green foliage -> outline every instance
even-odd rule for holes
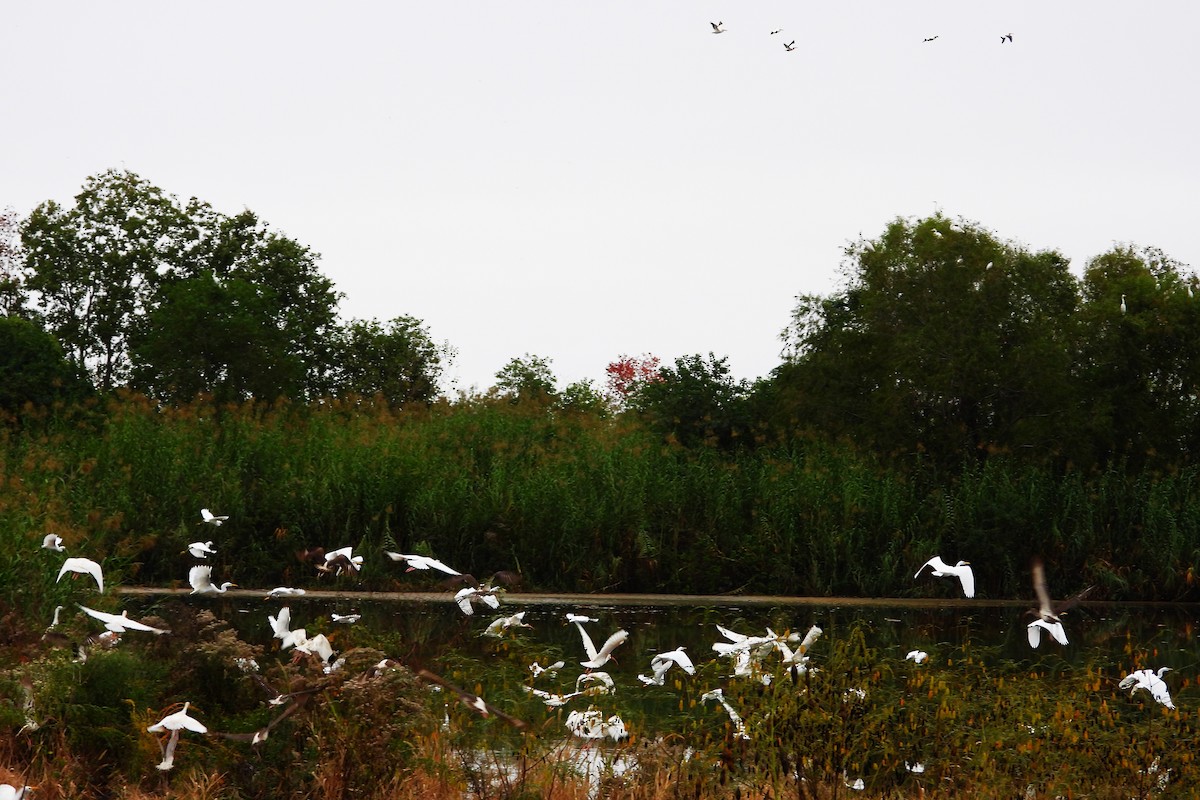
[[[341,331],[335,350],[331,392],[339,396],[351,394],[369,398],[378,395],[396,407],[411,402],[433,402],[445,365],[454,355],[448,344],[436,345],[419,319],[403,316],[389,321],[386,326],[375,320],[350,322]]]
[[[523,358],[514,358],[497,373],[494,389],[514,402],[534,402],[543,403],[553,398],[556,393],[556,380],[551,367],[551,360],[546,358],[527,353]]]
[[[751,422],[747,400],[749,389],[747,383],[733,379],[726,357],[718,358],[710,352],[706,358],[698,354],[677,358],[673,367],[661,367],[655,380],[639,381],[626,399],[627,405],[643,416],[650,428],[686,446],[705,444],[727,449],[739,441],[745,441]]]
[[[0,409],[12,413],[21,409],[23,405],[47,406],[57,400],[77,399],[83,395],[86,384],[64,356],[62,350],[52,336],[39,328],[34,322],[17,317],[3,316],[0,320]]]

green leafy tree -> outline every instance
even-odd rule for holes
[[[1123,244],[1091,260],[1085,270],[1076,371],[1083,385],[1080,415],[1088,420],[1093,459],[1104,461],[1122,457],[1136,464],[1151,458],[1186,459],[1200,444],[1200,298],[1197,294],[1195,277],[1184,273],[1183,266],[1155,248],[1137,248]]]
[[[738,443],[748,443],[751,424],[748,383],[733,377],[725,357],[718,358],[710,352],[706,358],[698,354],[676,358],[673,367],[660,367],[656,378],[640,381],[627,399],[628,405],[645,419],[652,428],[686,446],[694,446],[704,444],[726,448]]]
[[[154,303],[132,339],[133,387],[164,399],[187,400],[199,392],[210,392],[223,399],[309,397],[325,394],[333,388],[333,362],[337,336],[336,309],[340,296],[317,268],[317,256],[305,246],[270,230],[250,210],[227,218],[200,201],[191,200],[185,212],[198,236],[187,249],[187,258],[160,279]]]
[[[937,216],[914,222],[895,220],[878,240],[862,240],[848,248],[845,289],[829,297],[801,296],[786,334],[786,361],[772,376],[775,422],[852,438],[863,445],[893,453],[929,452],[941,461],[1005,450],[1049,456],[1060,454],[1074,436],[1073,387],[1070,377],[1073,314],[1078,301],[1078,288],[1064,257],[1053,251],[1031,253],[972,224],[956,223]]]
[[[19,217],[12,208],[0,210],[0,315],[9,316],[20,316],[25,314],[25,293],[22,285],[21,272],[22,257],[19,232],[20,228]]]
[[[87,385],[75,368],[67,359],[57,341],[34,322],[20,317],[0,315],[0,408],[11,413],[19,410],[26,404],[45,406],[59,399],[70,399],[82,396]]]
[[[336,350],[333,390],[338,394],[356,394],[362,396],[381,396],[394,405],[416,402],[430,402],[436,398],[445,366],[453,359],[453,351],[449,344],[435,344],[421,320],[408,316],[401,316],[382,324],[376,320],[350,322],[341,330]]]
[[[555,399],[556,393],[556,379],[552,371],[550,359],[526,353],[524,357],[513,359],[496,373],[495,390],[507,397],[513,402],[544,402]]]
[[[28,289],[36,292],[41,310],[50,328],[76,365],[87,370],[98,387],[105,392],[122,382],[130,369],[128,342],[138,319],[148,308],[160,275],[179,263],[191,231],[177,201],[131,172],[111,170],[88,179],[70,208],[49,200],[35,208],[21,229],[25,254]]]

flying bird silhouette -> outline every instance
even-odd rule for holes
[[[1006,41],[1011,43],[1013,40],[1013,34],[1009,33],[1001,36],[1001,43],[1004,43]]]
[[[717,34],[725,32],[726,31],[722,28],[723,24],[723,20],[722,22],[710,23],[713,29],[712,33]]]
[[[789,43],[785,43],[784,46],[786,51],[790,52],[794,50],[795,40]]]
[[[924,37],[923,42],[931,42],[939,38],[938,35],[934,35],[936,36],[925,38]]]

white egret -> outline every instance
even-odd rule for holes
[[[921,664],[928,658],[928,654],[926,652],[919,650],[912,650],[905,657],[906,660],[912,660],[917,664]]]
[[[150,732],[160,732],[184,729],[200,733],[207,733],[207,726],[187,714],[191,702],[185,702],[182,709],[166,716],[161,720],[146,729]]]
[[[654,677],[650,678],[641,675],[637,676],[645,683],[663,685],[666,672],[673,666],[679,666],[686,674],[695,675],[695,667],[689,656],[684,651],[684,647],[680,646],[674,650],[658,654],[652,658],[651,667]]]
[[[616,741],[629,735],[622,719],[617,715],[611,715],[606,719],[598,708],[591,707],[585,711],[571,711],[564,724],[572,734],[579,737],[589,739],[596,739],[611,738]]]
[[[292,597],[301,596],[306,594],[306,590],[300,588],[284,587],[276,587],[269,591],[266,597],[269,599],[274,599],[286,597]]]
[[[712,34],[718,34],[726,32],[723,27],[723,21],[714,23],[710,22],[712,29]]]
[[[338,576],[344,571],[352,575],[357,574],[360,570],[364,560],[363,556],[353,554],[352,546],[346,546],[325,554],[325,560],[323,565],[318,565],[318,570],[322,572],[333,572]]]
[[[268,620],[273,632],[273,638],[282,639],[286,639],[290,631],[291,612],[289,606],[284,606],[279,611],[277,616],[273,615],[268,615]]]
[[[1125,294],[1122,294],[1119,308],[1121,313],[1123,314],[1127,313],[1126,297]]]
[[[589,669],[597,668],[607,663],[612,657],[613,650],[627,639],[629,634],[626,630],[622,629],[612,634],[605,642],[601,648],[597,650],[592,640],[581,624],[575,623],[580,633],[585,651],[588,656],[588,660],[579,663]]]
[[[735,728],[735,733],[738,738],[743,739],[749,739],[745,724],[740,715],[724,697],[722,689],[718,688],[703,694],[700,699],[701,703],[713,700],[717,701],[724,708]]]
[[[193,557],[200,558],[205,558],[209,555],[214,555],[216,551],[211,540],[204,542],[194,542],[187,545],[186,549]]]
[[[45,535],[43,539],[42,548],[52,550],[58,552],[64,552],[66,548],[63,545],[63,539],[56,534],[51,533]]]
[[[52,630],[59,624],[61,611],[66,607],[59,605],[54,608],[53,619],[46,629],[46,633]]]
[[[384,552],[392,561],[402,561],[408,564],[407,571],[435,569],[450,575],[455,576],[463,574],[435,558],[419,555],[409,555],[389,551]]]
[[[488,586],[482,587],[464,587],[453,596],[456,603],[466,616],[474,614],[473,603],[482,603],[493,609],[498,609],[500,605],[498,594],[501,590]]]
[[[578,691],[566,694],[556,694],[543,690],[536,689],[522,685],[523,690],[537,697],[548,707],[554,708],[561,707],[575,697],[581,696],[583,692]]]
[[[119,615],[98,611],[85,606],[79,605],[80,609],[90,616],[102,622],[107,630],[120,634],[130,630],[150,632],[159,635],[168,634],[169,630],[157,628],[128,618],[128,612],[124,611]]]
[[[189,571],[188,580],[192,588],[191,594],[224,594],[229,588],[237,586],[231,582],[225,582],[219,586],[215,585],[212,581],[212,565],[195,565]]]
[[[590,617],[569,612],[565,616],[568,623],[583,623],[598,622],[599,618]]]
[[[0,785],[0,800],[24,800],[31,797],[31,793],[36,787],[25,785],[19,787],[5,783]]]
[[[99,591],[103,593],[103,576],[100,564],[88,558],[76,557],[68,557],[64,562],[58,575],[57,582],[68,572],[91,575],[97,583]]]
[[[1068,640],[1061,622],[1056,620],[1051,622],[1038,618],[1027,625],[1028,640],[1031,647],[1035,648],[1039,646],[1043,630],[1062,645],[1068,645]]]
[[[536,660],[528,666],[534,679],[545,673],[550,676],[552,676],[565,666],[565,661],[559,660],[543,668]]]
[[[589,695],[615,694],[616,684],[610,674],[604,671],[590,671],[581,674],[576,681],[576,690]],[[589,688],[584,689],[585,685]]]
[[[975,585],[973,573],[969,562],[960,560],[952,566],[943,561],[939,556],[935,556],[928,561],[915,573],[914,578],[918,577],[926,567],[932,567],[932,574],[936,577],[956,577],[960,580],[964,593],[967,598],[975,597]]]
[[[332,622],[339,624],[352,624],[358,622],[361,618],[361,614],[354,613],[352,614],[342,615],[332,611],[330,615]]]
[[[1123,678],[1119,685],[1121,689],[1130,689],[1131,695],[1139,689],[1147,691],[1155,701],[1164,706],[1171,709],[1175,708],[1167,686],[1162,677],[1165,672],[1170,671],[1171,667],[1162,667],[1156,673],[1149,669],[1138,670]]]
[[[220,526],[229,519],[228,515],[214,515],[208,508],[202,508],[201,510],[202,524],[210,524],[216,527]]]
[[[526,611],[522,611],[507,617],[500,617],[488,625],[481,635],[500,638],[506,630],[516,627],[521,627],[532,628],[532,625],[523,622]]]
[[[915,774],[921,774],[925,772],[925,768],[924,764],[920,762],[915,762],[909,765],[909,762],[905,761],[905,767],[908,772]]]

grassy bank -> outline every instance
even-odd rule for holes
[[[530,587],[564,591],[752,592],[769,594],[910,596],[930,591],[910,576],[933,553],[974,563],[981,597],[1026,596],[1030,556],[1044,556],[1052,584],[1065,592],[1093,582],[1111,599],[1197,599],[1191,573],[1200,550],[1200,474],[1191,469],[1169,474],[1108,472],[1055,474],[994,458],[947,475],[917,463],[887,468],[852,450],[815,442],[786,448],[767,444],[730,452],[663,442],[629,420],[615,420],[528,405],[479,401],[400,411],[368,404],[159,408],[130,396],[91,411],[55,412],[8,430],[0,452],[0,569],[3,597],[12,606],[54,597],[53,576],[30,568],[44,532],[60,533],[72,554],[96,558],[113,581],[165,585],[185,579],[177,555],[190,540],[217,539],[216,574],[245,586],[306,585],[315,574],[294,557],[303,547],[352,545],[367,555],[362,586],[394,589],[401,574],[379,550],[426,551],[481,578],[498,569],[519,570]],[[197,526],[201,506],[231,517],[220,529]]]

